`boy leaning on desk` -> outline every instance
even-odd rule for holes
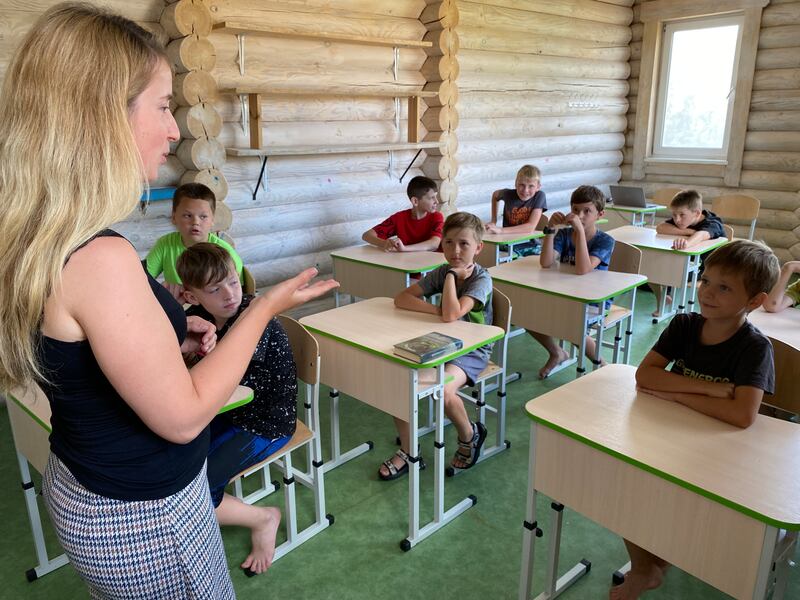
[[[676,315],[637,369],[636,380],[640,390],[665,400],[680,403],[702,413],[745,429],[755,421],[764,393],[772,394],[774,383],[773,351],[769,339],[747,320],[747,314],[760,306],[777,280],[779,272],[778,260],[769,248],[759,243],[742,240],[718,248],[707,258],[698,294],[701,312]],[[624,541],[631,558],[631,569],[622,585],[610,589],[611,600],[634,600],[646,591],[660,586],[669,563],[626,540]],[[671,370],[665,369],[672,362]]]
[[[492,307],[492,281],[488,272],[475,262],[475,258],[482,248],[483,224],[477,216],[464,212],[450,214],[444,223],[442,246],[447,264],[427,273],[418,283],[414,283],[395,297],[395,307],[438,315],[445,322],[460,320],[483,324],[491,324],[493,320]],[[444,386],[444,412],[458,430],[458,446],[451,463],[455,469],[469,469],[478,459],[488,431],[483,424],[471,422],[457,391],[465,384],[472,384],[488,363],[492,344],[480,347],[445,364],[445,374],[452,379]],[[408,472],[409,452],[418,450],[409,448],[409,427],[407,422],[394,418],[401,442],[401,448],[379,468],[379,477],[384,480],[396,479]],[[441,293],[441,305],[436,306],[425,301],[423,297]]]

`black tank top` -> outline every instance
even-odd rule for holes
[[[90,491],[111,498],[131,501],[163,498],[181,490],[197,476],[206,458],[209,445],[208,427],[193,441],[185,445],[169,442],[151,431],[119,395],[102,372],[94,356],[89,341],[67,342],[40,335],[38,349],[40,364],[52,383],[40,383],[50,402],[52,413],[51,451],[66,465],[80,483]],[[147,274],[152,290],[175,330],[178,344],[186,337],[186,319],[182,308],[166,289]],[[112,231],[106,230],[95,237],[123,237]]]

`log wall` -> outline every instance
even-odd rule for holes
[[[528,162],[542,169],[542,183],[551,210],[566,207],[571,191],[580,184],[593,184],[605,189],[619,180],[626,122],[632,11],[633,0],[606,2],[591,0],[556,1],[548,0],[459,0],[459,99],[457,105],[460,121],[458,129],[458,207],[489,219],[491,191],[513,186],[517,169]]]
[[[648,174],[643,181],[631,181],[631,160],[633,152],[633,130],[643,27],[637,16],[642,0],[636,0],[632,30],[630,70],[629,127],[626,134],[625,160],[622,169],[623,184],[642,185],[649,194],[661,187],[693,187],[699,189],[709,202],[713,197],[727,193],[743,193],[759,198],[762,205],[755,236],[771,246],[782,261],[800,258],[800,145],[800,0],[772,0],[763,10],[743,159],[740,188],[725,187],[722,180],[701,175],[676,177],[667,174],[659,175]],[[737,235],[746,235],[746,226],[735,226]]]

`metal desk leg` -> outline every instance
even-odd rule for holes
[[[765,532],[759,564],[757,579],[754,587],[753,598],[758,600],[765,599],[767,596],[772,578],[773,558],[778,540],[779,529],[771,526],[767,526]]]
[[[371,439],[344,453],[341,453],[340,442],[339,417],[339,392],[335,389],[331,389],[329,393],[331,400],[331,420],[330,424],[331,434],[331,457],[322,467],[323,472],[327,472],[367,452],[372,449],[374,445]]]
[[[551,535],[546,580],[546,590],[538,596],[536,600],[551,600],[555,598],[577,581],[581,577],[589,572],[592,564],[587,560],[583,559],[558,579],[558,562],[560,551],[561,530],[563,522],[564,505],[554,502],[550,504],[554,512],[553,530]]]
[[[536,506],[537,492],[534,487],[535,477],[535,441],[538,424],[532,422],[530,432],[530,451],[528,475],[528,483],[525,520],[523,522],[523,533],[522,556],[518,600],[529,600],[531,596],[535,549],[535,537],[542,537],[542,531],[538,526],[536,519]]]

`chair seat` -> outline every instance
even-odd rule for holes
[[[612,304],[607,313],[604,319],[604,328],[608,328],[611,326],[628,317],[631,313],[630,309],[627,307],[615,305]]]
[[[502,372],[502,368],[489,360],[487,367],[479,374],[476,382],[495,376]]]
[[[258,463],[249,467],[245,470],[232,477],[231,481],[250,474],[257,471],[266,465],[294,450],[313,439],[313,432],[299,419],[296,423],[296,430],[289,442],[278,450]]]

